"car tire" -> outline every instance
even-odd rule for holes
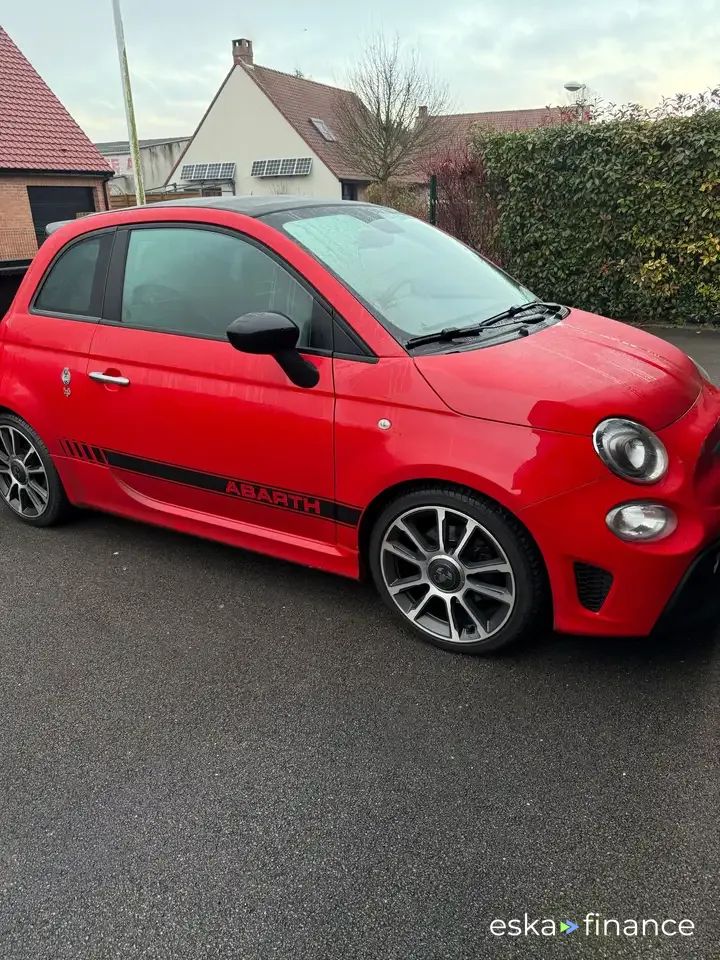
[[[46,527],[60,522],[68,513],[69,503],[52,460],[45,444],[35,431],[23,420],[13,414],[2,413],[0,417],[0,501],[5,510],[24,523],[38,527]]]
[[[537,546],[523,526],[505,509],[471,490],[435,485],[419,487],[389,502],[375,522],[369,541],[369,567],[382,600],[415,634],[447,651],[480,654],[498,651],[549,627],[551,603],[545,568]]]

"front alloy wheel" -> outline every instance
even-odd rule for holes
[[[388,506],[378,520],[370,542],[370,563],[375,581],[386,603],[423,637],[443,648],[468,652],[489,652],[507,645],[539,623],[547,606],[548,593],[543,565],[536,548],[524,528],[502,508],[468,490],[443,488],[412,491]]]
[[[389,527],[382,544],[382,574],[388,592],[402,613],[415,625],[438,639],[460,644],[489,640],[506,623],[515,605],[515,584],[512,569],[506,553],[492,534],[483,526],[465,513],[439,506],[413,508],[403,513]]]

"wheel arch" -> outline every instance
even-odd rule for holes
[[[0,414],[8,414],[19,418],[27,423],[27,419],[16,409],[14,409],[0,402]]]
[[[469,484],[456,481],[451,481],[439,476],[430,476],[419,479],[404,480],[387,487],[376,495],[365,508],[360,519],[358,531],[358,540],[360,579],[367,579],[369,573],[368,556],[371,533],[378,518],[387,505],[397,498],[411,492],[435,486],[440,486],[475,496],[494,504],[509,514],[523,529],[533,544],[541,561],[546,579],[549,584],[549,576],[545,560],[535,537],[515,511],[505,502]]]

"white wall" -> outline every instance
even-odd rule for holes
[[[145,191],[164,185],[168,175],[176,165],[178,159],[189,140],[182,139],[143,147],[140,151]],[[109,184],[111,194],[135,194],[135,182],[131,154],[108,155],[107,159],[111,164],[116,173]]]
[[[262,195],[287,194],[336,199],[341,197],[340,182],[276,108],[270,100],[240,65],[235,67],[186,152],[166,182],[184,185],[179,175],[185,163],[235,162],[236,166],[236,195]],[[250,175],[253,160],[288,157],[313,157],[311,172],[308,176],[278,178],[255,178]]]

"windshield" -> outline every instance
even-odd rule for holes
[[[338,206],[328,205],[273,213],[262,218],[291,237],[327,267],[403,342],[413,337],[435,333],[445,328],[476,323],[514,305],[535,300],[531,293],[464,245],[443,232],[419,220],[386,208],[369,205]]]

